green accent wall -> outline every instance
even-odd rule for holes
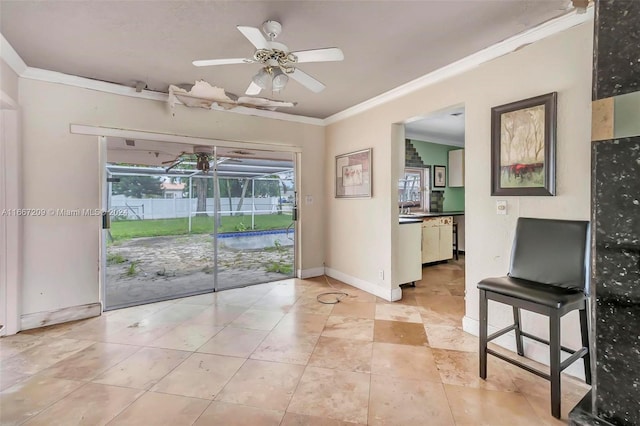
[[[448,151],[452,150],[461,149],[461,147],[438,144],[423,141],[411,140],[412,144],[416,149],[425,165],[431,167],[431,185],[433,178],[433,165],[443,165],[447,167],[447,186],[448,184]],[[444,188],[444,211],[464,211],[464,187],[449,188],[448,186]]]

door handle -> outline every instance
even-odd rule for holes
[[[110,215],[108,211],[102,213],[102,229],[110,229]]]

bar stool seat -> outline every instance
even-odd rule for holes
[[[561,309],[569,305],[580,304],[585,301],[585,296],[582,291],[553,287],[535,282],[506,276],[507,277],[488,278],[479,282],[477,286],[480,289],[497,293],[517,298],[522,300],[556,309]]]

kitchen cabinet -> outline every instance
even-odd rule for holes
[[[449,187],[464,187],[464,149],[457,150],[452,150],[448,152],[448,161],[449,165],[448,169],[449,173]]]
[[[399,229],[399,248],[397,258],[398,265],[397,280],[397,284],[401,284],[412,283],[422,278],[422,266],[420,257],[421,237],[421,222],[409,223],[400,224]]]
[[[452,229],[453,219],[452,215],[443,217],[425,218],[422,224],[422,263],[427,263],[452,259],[453,257],[453,251],[452,247],[453,241]]]

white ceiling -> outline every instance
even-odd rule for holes
[[[299,68],[327,84],[327,89],[316,95],[292,80],[281,94],[262,93],[270,98],[298,102],[296,107],[280,111],[312,117],[324,118],[376,96],[555,17],[567,13],[569,0],[313,1],[60,1],[0,0],[0,31],[28,66],[131,86],[143,80],[150,90],[166,92],[169,84],[191,84],[200,78],[238,95],[242,94],[259,67],[256,63],[197,68],[190,63],[196,59],[251,57],[255,48],[236,30],[236,25],[260,27],[266,19],[281,21],[284,30],[278,40],[293,50],[340,46],[346,56],[343,62],[301,64]]]
[[[417,140],[441,144],[464,147],[465,135],[465,111],[463,106],[458,106],[435,112],[424,117],[418,117],[408,121],[405,125],[405,137],[409,139]]]

